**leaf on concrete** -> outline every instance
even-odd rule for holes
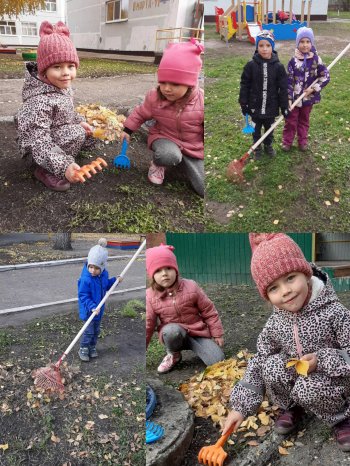
[[[278,449],[280,454],[283,455],[289,455],[289,453],[286,448],[284,448],[281,446],[280,445]]]

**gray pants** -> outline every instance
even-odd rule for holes
[[[194,337],[189,336],[184,328],[178,324],[168,324],[163,327],[162,335],[165,346],[168,353],[178,352],[182,350],[191,350],[207,365],[211,365],[225,359],[224,354],[219,346],[210,338]]]
[[[179,147],[174,142],[164,138],[153,141],[152,148],[154,152],[153,161],[157,166],[171,167],[178,166],[179,170],[185,173],[196,193],[203,197],[204,197],[204,162],[203,160],[183,155]]]

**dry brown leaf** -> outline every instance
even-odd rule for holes
[[[279,446],[279,450],[278,448],[280,454],[283,455],[289,455],[289,453],[286,448],[284,448],[281,446]]]
[[[339,197],[340,195],[340,190],[338,189],[334,189],[334,191],[335,195]]]
[[[52,442],[56,443],[60,443],[61,439],[52,432],[51,439]]]
[[[332,205],[331,204],[331,202],[327,200],[323,202],[328,206]]]
[[[258,446],[259,443],[257,442],[259,441],[253,440],[249,441],[246,443],[251,446]]]
[[[279,220],[277,219],[276,218],[273,222],[274,225],[278,225],[279,224]]]
[[[108,416],[104,414],[100,414],[98,415],[99,419],[104,420],[102,419],[107,419],[108,417]]]
[[[340,198],[336,196],[335,196],[333,200],[334,200],[335,203],[338,203],[340,200]]]

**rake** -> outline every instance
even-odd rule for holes
[[[159,425],[155,423],[150,421],[146,421],[146,444],[153,443],[162,438],[164,434],[164,428]]]
[[[74,177],[76,181],[85,182],[85,176],[90,179],[95,173],[96,175],[97,171],[102,171],[103,167],[107,167],[107,163],[103,158],[99,157],[97,159],[93,161],[89,164],[83,165],[80,169],[75,171]]]
[[[255,130],[253,126],[249,123],[248,114],[249,113],[245,114],[245,125],[243,129],[242,128],[242,133],[247,134],[252,134]]]
[[[221,436],[219,440],[213,445],[202,447],[198,455],[198,459],[199,463],[206,465],[213,466],[222,466],[225,460],[228,455],[222,448],[233,431],[231,428],[225,435]]]
[[[44,390],[50,390],[56,392],[60,392],[65,391],[60,372],[60,366],[79,339],[92,320],[96,315],[96,311],[99,311],[110,295],[122,280],[124,276],[146,245],[146,241],[145,239],[130,260],[115,282],[109,290],[88,319],[65,351],[59,359],[57,363],[35,370],[33,374],[34,378],[34,384],[38,387]]]
[[[128,142],[125,137],[122,144],[122,149],[120,154],[114,158],[114,165],[116,168],[125,169],[129,169],[131,165],[130,163],[130,159],[127,157],[126,152],[128,148]]]
[[[276,121],[262,136],[257,142],[253,144],[247,152],[239,159],[235,159],[229,163],[226,173],[229,181],[235,182],[239,183],[244,181],[243,170],[246,162],[250,156],[254,151],[273,130],[280,124],[284,117],[281,115]],[[350,42],[343,50],[332,62],[328,67],[328,70],[330,70],[350,48]],[[292,104],[291,109],[298,105],[305,96],[305,92]],[[309,87],[308,89],[312,88],[318,80],[317,78]]]

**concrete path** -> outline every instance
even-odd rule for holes
[[[127,75],[115,77],[93,78],[77,78],[73,83],[75,105],[82,103],[99,103],[105,106],[115,108],[131,108],[140,103],[148,91],[157,84],[156,74],[146,75]],[[22,102],[22,93],[23,79],[2,79],[0,91],[0,121],[9,121],[16,113]]]
[[[19,307],[54,302],[68,299],[77,298],[77,281],[80,275],[84,261],[80,263],[69,263],[64,265],[49,267],[38,267],[26,269],[4,271],[0,273],[0,292],[1,298],[0,312],[4,310]],[[142,258],[135,261],[122,282],[117,288],[119,290],[143,286],[145,286],[145,260]],[[111,277],[119,274],[127,264],[130,259],[118,259],[109,262],[108,267],[109,274]]]

